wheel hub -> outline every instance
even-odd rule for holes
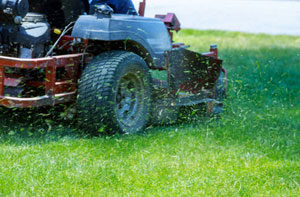
[[[139,77],[132,73],[133,74],[130,73],[122,77],[119,83],[117,91],[116,104],[116,110],[118,118],[121,124],[122,124],[128,127],[133,126],[136,122],[137,118],[139,117],[142,110],[142,104],[144,101],[142,100],[143,88],[143,81]]]

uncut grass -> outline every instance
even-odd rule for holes
[[[227,195],[245,196],[251,195],[268,196],[300,196],[300,71],[300,37],[257,35],[232,32],[183,30],[176,37],[176,41],[190,44],[192,49],[199,52],[207,51],[210,43],[218,43],[221,57],[229,73],[229,95],[225,104],[227,112],[219,119],[211,119],[200,117],[191,117],[190,121],[167,127],[150,128],[141,134],[128,136],[105,136],[94,138],[84,136],[73,127],[63,122],[54,120],[42,114],[40,119],[33,114],[27,122],[27,112],[17,112],[17,119],[8,115],[11,111],[4,111],[1,116],[0,159],[0,195],[100,195],[165,195],[169,196],[176,195]]]

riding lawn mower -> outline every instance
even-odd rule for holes
[[[88,0],[2,0],[0,6],[0,106],[11,108],[36,108],[61,104],[73,106],[76,111],[76,116],[79,124],[87,131],[103,131],[127,133],[135,133],[140,131],[150,124],[167,124],[177,120],[180,107],[203,105],[208,114],[219,113],[222,109],[222,102],[226,95],[227,85],[227,74],[218,55],[217,45],[211,45],[209,53],[199,53],[188,50],[188,46],[182,43],[174,43],[173,34],[181,29],[179,21],[175,14],[157,15],[153,18],[144,17],[146,1],[140,2],[140,8],[137,13],[131,11],[127,14],[116,13],[109,4],[96,4],[89,7]]]

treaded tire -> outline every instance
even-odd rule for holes
[[[77,108],[79,124],[86,130],[90,132],[102,132],[115,133],[119,132],[124,133],[135,133],[144,129],[151,117],[152,101],[152,81],[148,66],[142,58],[134,53],[123,51],[111,51],[100,54],[91,61],[84,70],[79,83],[77,103]]]

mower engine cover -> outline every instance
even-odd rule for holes
[[[31,13],[29,12],[24,18],[22,23],[23,24],[19,26],[19,31],[15,34],[16,36],[14,39],[14,41],[20,44],[24,47],[33,50],[32,58],[33,57],[42,57],[44,50],[44,45],[49,42],[50,42],[50,26],[45,15],[36,13]]]

